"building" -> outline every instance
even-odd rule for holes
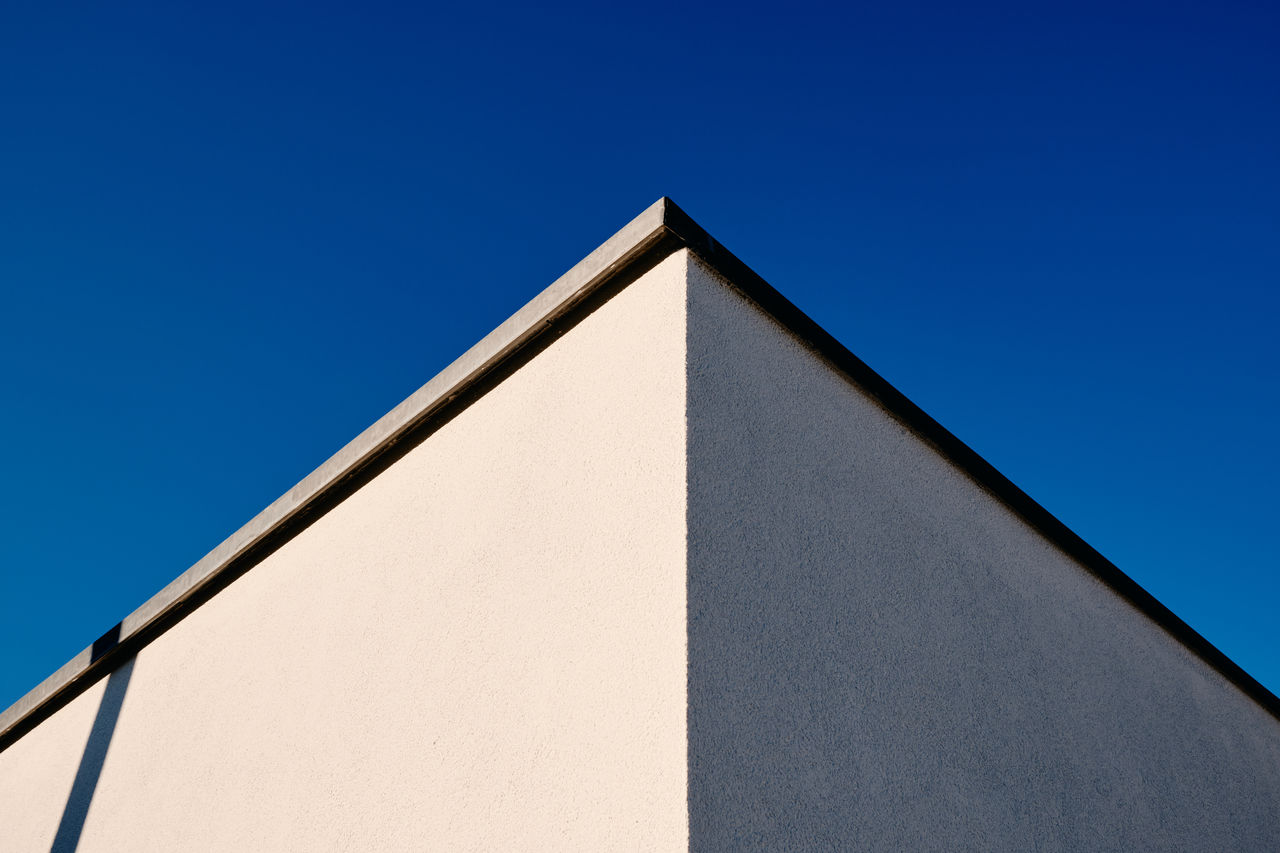
[[[0,848],[13,851],[332,850],[1280,850],[1280,701],[856,358],[664,199],[648,209],[468,352],[0,717]]]

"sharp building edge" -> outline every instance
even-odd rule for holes
[[[662,198],[635,218],[498,327],[104,635],[0,714],[0,749],[4,749],[182,619],[377,473],[413,436],[428,433],[437,421],[447,420],[621,288],[679,249],[684,247],[879,403],[892,417],[914,432],[1088,571],[1279,720],[1280,700],[1174,613],[885,380],[710,235],[670,199]]]

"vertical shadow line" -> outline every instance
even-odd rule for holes
[[[136,657],[131,657],[110,674],[56,834],[51,847],[51,853],[74,853],[78,845],[90,804],[94,795],[121,709]]]

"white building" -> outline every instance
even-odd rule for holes
[[[492,333],[78,657],[0,716],[0,849],[5,851],[346,850],[1280,850],[1280,701],[809,320],[666,199],[651,207]]]

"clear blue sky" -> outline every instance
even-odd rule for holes
[[[777,288],[1261,681],[1280,693],[1280,559],[1278,555],[1280,369],[1280,5],[1263,3],[782,4],[771,7],[517,4],[411,11],[396,5],[9,2],[0,14],[0,437],[7,452],[0,510],[0,708],[8,705],[189,566],[657,197],[668,194]]]

